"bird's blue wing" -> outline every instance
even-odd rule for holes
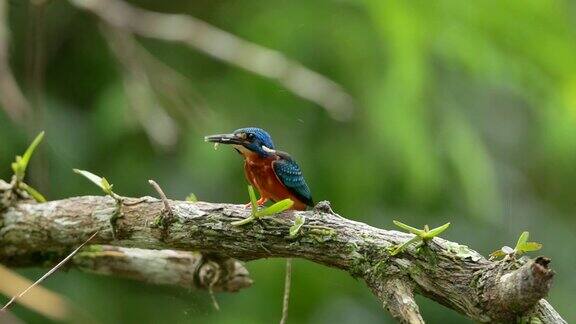
[[[290,191],[293,194],[308,206],[313,206],[313,202],[310,190],[303,176],[300,168],[296,162],[290,158],[282,155],[281,159],[277,160],[273,163],[273,168],[275,173],[278,178]]]

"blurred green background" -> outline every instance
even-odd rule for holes
[[[513,245],[521,231],[530,230],[532,239],[544,244],[542,253],[552,258],[557,275],[549,299],[568,322],[576,321],[575,295],[576,189],[576,2],[559,0],[461,1],[308,0],[129,1],[151,11],[192,15],[237,36],[279,52],[341,85],[355,99],[351,118],[336,119],[323,108],[296,95],[274,81],[220,61],[178,43],[137,37],[136,74],[110,50],[110,32],[96,16],[78,10],[65,1],[8,1],[11,36],[11,66],[35,113],[23,124],[13,123],[0,108],[0,177],[8,180],[13,156],[22,152],[39,128],[48,133],[34,162],[29,181],[50,199],[99,193],[93,185],[71,172],[76,166],[106,176],[123,196],[155,195],[146,180],[156,179],[170,197],[182,199],[192,192],[205,201],[243,203],[248,201],[240,156],[226,147],[215,152],[202,136],[255,125],[269,130],[279,148],[291,153],[301,165],[316,200],[330,200],[336,213],[382,228],[392,228],[392,218],[414,225],[453,223],[443,237],[465,244],[486,255],[504,245]],[[71,299],[79,307],[103,323],[274,323],[280,319],[284,269],[284,260],[262,260],[247,264],[255,282],[253,287],[235,294],[218,294],[221,312],[214,311],[208,294],[90,275],[75,271],[59,272],[47,280],[45,286]],[[341,272],[298,259],[294,267],[289,323],[393,323],[362,283]],[[469,321],[452,311],[419,297],[424,318],[431,323],[460,323]],[[46,321],[18,305],[14,314],[28,322]],[[30,278],[39,277],[45,269],[18,270]]]

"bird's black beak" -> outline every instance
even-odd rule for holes
[[[243,139],[234,134],[219,134],[215,135],[206,136],[204,141],[209,142],[225,144],[233,144],[242,145],[246,143],[247,142]]]

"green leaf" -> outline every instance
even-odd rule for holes
[[[22,157],[21,164],[23,168],[24,172],[25,171],[33,153],[42,140],[43,140],[45,132],[41,131],[36,137],[27,149]]]
[[[105,194],[109,195],[114,196],[114,194],[112,190],[113,185],[112,185],[104,178],[98,176],[88,171],[76,169],[73,169],[75,173],[79,174],[83,176],[102,189]]]
[[[533,242],[528,242],[524,244],[522,248],[522,252],[528,252],[537,251],[541,249],[542,248],[542,244],[541,243]]]
[[[530,252],[539,250],[542,248],[542,244],[535,242],[528,242],[529,236],[529,232],[525,231],[520,236],[517,242],[515,249],[514,249],[516,253],[521,254],[526,252]]]
[[[231,223],[232,226],[239,226],[247,224],[255,220],[256,218],[255,216],[251,216],[244,219],[238,221],[232,222]]]
[[[16,156],[15,162],[11,165],[14,172],[18,180],[22,180],[24,178],[26,170],[33,153],[42,140],[44,136],[45,132],[41,131],[36,137],[30,145],[25,152],[23,156]]]
[[[411,244],[419,241],[423,239],[419,236],[414,236],[413,238],[403,243],[394,249],[390,254],[392,256],[394,256],[403,251],[407,246]]]
[[[238,226],[246,224],[253,221],[254,219],[271,215],[279,213],[291,208],[294,203],[291,199],[285,199],[281,201],[277,202],[271,206],[264,209],[265,210],[258,211],[258,207],[255,193],[253,187],[249,184],[248,188],[252,210],[251,216],[243,220],[230,223],[234,226]]]
[[[248,189],[250,200],[252,211],[252,215],[256,215],[258,210],[257,201],[255,193],[253,187],[250,185],[248,185]]]
[[[198,200],[198,199],[194,193],[190,193],[186,198],[185,200],[188,202],[197,202]]]
[[[424,230],[420,230],[400,222],[393,219],[393,223],[397,226],[411,233],[416,235],[415,237],[408,241],[402,244],[392,251],[391,254],[393,256],[399,253],[408,245],[412,243],[420,240],[425,242],[430,239],[438,235],[447,229],[450,225],[450,223],[447,223],[431,230],[430,231],[428,225],[425,225]]]
[[[299,232],[300,229],[305,222],[305,217],[301,215],[297,215],[295,219],[294,224],[290,227],[289,232],[289,237],[292,238],[296,237]]]
[[[95,184],[99,187],[103,189],[102,184],[102,178],[88,171],[76,169],[73,169],[74,172],[83,176]]]
[[[500,251],[496,251],[491,254],[491,258],[496,258],[501,256],[510,255],[520,255],[524,253],[529,252],[540,250],[542,248],[542,244],[535,242],[528,242],[529,236],[529,232],[524,231],[520,236],[514,249],[507,246],[502,247]]]
[[[262,217],[280,213],[289,209],[293,206],[294,203],[290,198],[279,201],[263,210],[255,212],[257,217]]]
[[[33,198],[38,202],[43,203],[41,202],[46,202],[46,201],[45,197],[36,190],[25,183],[21,182],[19,186],[20,186],[20,188],[24,190]]]
[[[20,167],[19,161],[21,160],[21,156],[16,156],[16,161],[11,163],[11,167],[14,173],[17,177],[23,177],[20,172],[19,165]]]
[[[489,255],[490,259],[497,259],[506,256],[506,252],[505,254],[502,250],[497,250],[495,251],[494,251]]]
[[[514,250],[511,248],[507,246],[504,246],[500,249],[492,252],[489,256],[491,260],[494,259],[500,258],[514,253]]]
[[[491,260],[503,257],[509,255],[513,255],[515,252],[515,250],[508,246],[503,246],[502,248],[491,253],[489,256]]]
[[[450,223],[447,223],[443,225],[426,232],[423,237],[423,239],[430,239],[437,236],[446,230],[450,225]]]
[[[525,231],[520,235],[520,236],[517,242],[515,249],[516,251],[520,251],[522,246],[528,241],[529,236],[529,232]]]
[[[113,185],[112,185],[108,182],[106,178],[102,177],[101,180],[101,186],[103,190],[106,194],[112,195],[112,189]]]
[[[426,233],[422,230],[418,229],[415,228],[400,222],[395,220],[393,220],[393,223],[397,226],[413,234],[420,236],[424,236],[425,234]]]

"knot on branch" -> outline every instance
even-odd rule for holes
[[[0,212],[5,210],[16,203],[16,201],[20,201],[24,202],[33,203],[35,202],[26,191],[18,189],[15,177],[10,183],[0,180]]]
[[[197,271],[197,280],[200,287],[210,290],[235,292],[241,289],[251,287],[252,281],[249,277],[249,273],[245,267],[238,261],[233,259],[205,259]]]
[[[331,214],[335,215],[335,214],[331,207],[331,203],[328,201],[326,200],[318,202],[314,207],[314,210],[320,212]]]
[[[554,272],[549,267],[550,259],[541,256],[533,260],[528,261],[516,269],[498,276],[495,282],[487,287],[486,294],[486,300],[491,307],[491,317],[495,320],[502,322],[514,321],[517,317],[522,315],[534,306],[538,301],[546,296],[551,287]]]
[[[0,192],[2,192],[7,191],[11,189],[11,185],[8,183],[2,180],[0,180]]]
[[[221,268],[219,264],[213,261],[207,261],[203,263],[198,271],[199,280],[203,287],[212,287],[219,279],[221,275]]]
[[[11,187],[9,184],[2,180],[0,180],[0,212],[3,211],[10,206],[11,202],[9,201],[11,201],[10,196],[11,198],[10,191]]]

